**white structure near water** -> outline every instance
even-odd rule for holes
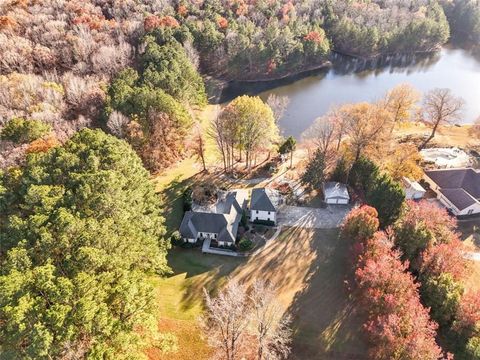
[[[327,204],[348,204],[350,200],[348,190],[346,185],[338,182],[326,182],[323,187],[324,195],[324,199]]]
[[[424,161],[434,163],[436,168],[442,169],[455,168],[459,168],[468,167],[472,165],[472,160],[471,156],[464,151],[458,148],[455,147],[451,148],[430,148],[421,150],[420,153]]]
[[[406,177],[405,176],[402,180],[403,187],[405,191],[407,201],[408,200],[418,200],[422,199],[425,195],[426,191],[418,182],[410,179]]]

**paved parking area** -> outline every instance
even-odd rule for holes
[[[292,206],[287,206],[285,205],[280,207],[279,211],[277,214],[277,224],[283,226],[294,226],[306,228],[310,228],[327,229],[338,228],[346,215],[352,208],[350,205],[330,205],[325,208],[315,208]]]

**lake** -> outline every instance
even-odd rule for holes
[[[469,50],[447,47],[434,54],[421,54],[370,61],[354,59],[339,55],[334,55],[332,68],[314,71],[287,79],[265,82],[233,82],[223,91],[221,101],[226,102],[241,94],[258,95],[265,100],[271,94],[290,97],[290,102],[285,114],[279,123],[283,135],[287,136],[292,135],[299,138],[316,118],[326,113],[331,106],[364,101],[374,101],[381,98],[388,90],[401,83],[409,83],[422,92],[437,88],[450,88],[456,96],[461,96],[466,103],[461,123],[472,123],[480,114],[480,57],[473,55]]]

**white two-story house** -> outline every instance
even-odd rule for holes
[[[250,222],[264,223],[274,225],[276,224],[276,219],[277,211],[274,205],[265,188],[258,188],[252,190],[250,203]]]

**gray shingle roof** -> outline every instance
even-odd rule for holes
[[[438,185],[442,194],[453,204],[460,210],[462,210],[474,204],[480,197],[480,173],[470,168],[464,169],[451,169],[426,171],[425,174]]]
[[[276,211],[275,207],[269,197],[264,188],[258,188],[252,190],[250,205],[250,209],[252,210],[269,211]]]
[[[463,189],[440,189],[439,191],[456,207],[461,211],[472,205],[476,203],[476,200]]]
[[[219,241],[230,241],[234,242],[238,230],[238,226],[242,216],[243,209],[236,199],[236,192],[228,193],[224,200],[220,201],[217,205],[217,213],[207,212],[199,212],[187,211],[185,214],[179,229],[179,230],[183,238],[197,239],[199,232],[216,233]]]

